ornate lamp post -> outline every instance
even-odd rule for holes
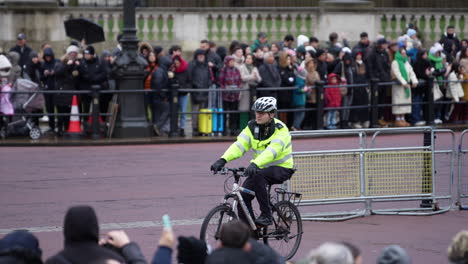
[[[121,40],[122,51],[116,59],[113,68],[113,74],[116,79],[118,90],[143,90],[144,70],[148,63],[142,57],[138,55],[138,39],[136,35],[135,18],[135,0],[124,0],[123,12],[124,14],[123,36]],[[149,137],[151,134],[151,127],[146,118],[144,106],[144,94],[140,92],[136,93],[125,93],[119,94],[119,111],[114,131],[114,136],[119,138],[138,137]]]

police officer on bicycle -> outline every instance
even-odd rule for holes
[[[255,120],[251,120],[248,124],[238,136],[236,141],[229,147],[219,160],[216,161],[211,167],[212,171],[216,172],[222,169],[227,162],[240,158],[252,148],[254,157],[244,173],[248,178],[243,182],[243,187],[255,192],[259,203],[261,214],[254,222],[261,226],[267,226],[272,224],[272,214],[266,187],[267,185],[280,184],[289,179],[294,172],[293,165],[291,136],[287,127],[284,123],[274,117],[277,109],[277,100],[272,97],[261,97],[256,100],[252,107],[255,112]],[[253,219],[252,200],[254,197],[246,193],[242,193],[243,198],[248,208]],[[246,218],[239,204],[238,209],[239,218],[246,221]]]

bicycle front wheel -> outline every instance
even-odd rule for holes
[[[272,212],[273,214],[273,225],[264,228],[263,233],[263,237],[264,243],[268,245],[279,253],[283,257],[287,260],[291,259],[294,256],[298,249],[301,241],[303,231],[302,230],[302,222],[300,214],[296,206],[288,201],[280,201],[274,205]]]
[[[200,239],[206,242],[207,245],[211,246],[212,249],[216,248],[219,237],[219,232],[221,228],[222,224],[226,223],[234,219],[237,219],[237,216],[230,206],[225,204],[223,204],[214,208],[208,213],[203,222],[200,233]]]

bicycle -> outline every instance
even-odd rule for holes
[[[222,224],[238,218],[236,212],[238,203],[246,216],[254,237],[258,240],[263,240],[263,242],[273,248],[283,257],[287,260],[292,258],[298,250],[302,236],[302,223],[300,214],[296,206],[300,201],[302,194],[287,191],[281,188],[275,188],[278,202],[272,204],[271,189],[271,185],[267,186],[270,199],[270,205],[272,209],[273,224],[265,227],[257,226],[251,216],[241,195],[242,192],[255,196],[255,192],[240,186],[239,181],[244,174],[245,168],[242,167],[238,168],[223,168],[220,172],[221,175],[228,175],[231,171],[234,182],[231,190],[227,191],[223,203],[213,208],[204,219],[200,233],[200,239],[204,241],[213,248],[216,246],[216,242],[219,238],[219,232]],[[227,184],[228,176],[225,182],[225,191]]]

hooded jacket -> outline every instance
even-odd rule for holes
[[[67,261],[73,263],[91,263],[97,260],[101,260],[112,259],[124,263],[125,261],[123,257],[111,250],[98,245],[99,231],[98,221],[94,210],[88,206],[77,206],[69,209],[66,214],[64,222],[64,227],[63,232],[65,241],[64,242],[64,249],[47,260],[45,264],[65,264]]]
[[[47,70],[50,72],[54,71],[56,67],[59,62],[55,58],[54,52],[51,48],[47,48],[44,50],[43,59],[43,63],[42,63],[40,72],[41,76],[41,81],[43,82],[44,86],[45,89],[54,90],[56,87],[56,78],[55,74],[53,75],[45,75],[43,71]],[[47,61],[45,58],[48,56],[52,57],[50,61]]]
[[[164,92],[160,90],[165,89],[170,89],[168,71],[172,63],[172,60],[166,56],[164,56],[159,58],[158,64],[158,68],[154,72],[151,79],[151,89],[155,91],[153,98],[154,100],[158,101],[165,100],[169,100],[170,94],[168,91]]]
[[[225,65],[221,70],[219,76],[218,82],[222,89],[240,88],[242,83],[240,72],[235,66],[231,67],[229,65],[230,61],[235,59],[231,56],[226,56],[224,61]],[[235,102],[239,100],[240,92],[227,91],[222,93],[223,101],[231,102]]]
[[[325,106],[328,107],[340,107],[341,105],[341,100],[342,96],[341,95],[340,88],[338,87],[339,83],[339,77],[337,74],[333,73],[328,75],[328,84],[326,84],[333,87],[326,87],[325,90],[325,102],[326,102]],[[333,77],[336,77],[337,81],[337,83],[333,83],[331,82]],[[332,86],[336,85],[336,87]]]
[[[197,49],[194,53],[193,60],[189,64],[188,70],[192,81],[192,85],[194,89],[207,89],[211,86],[212,82],[212,75],[208,66],[207,62],[200,62],[196,59],[198,55],[205,55],[205,51],[201,49]],[[192,96],[195,102],[196,103],[200,103],[208,101],[208,92],[198,92],[196,93],[192,93]]]

